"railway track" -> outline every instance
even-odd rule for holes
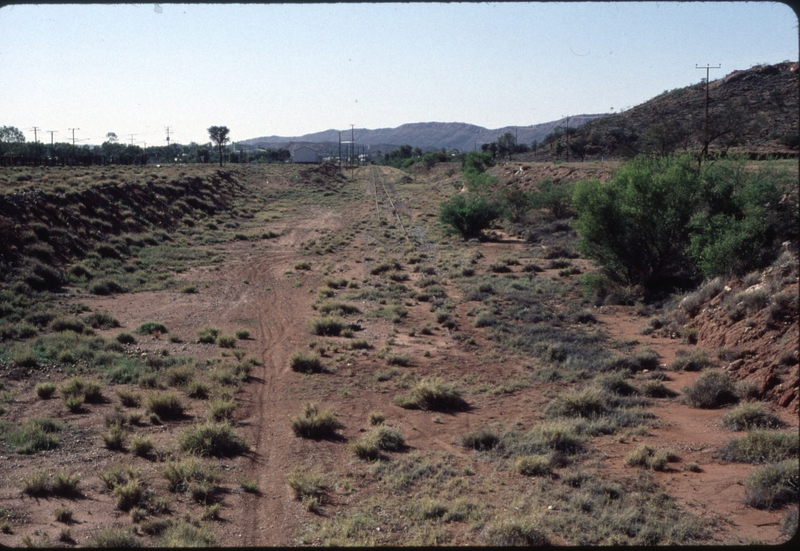
[[[383,172],[374,166],[371,166],[370,177],[370,181],[368,185],[368,192],[371,187],[374,194],[376,212],[379,222],[382,220],[381,205],[384,195],[389,204],[388,209],[390,213],[387,218],[390,220],[396,219],[406,241],[409,241],[408,232],[401,218],[395,201],[394,201],[390,192],[391,184],[387,188]],[[381,194],[380,190],[384,191]]]

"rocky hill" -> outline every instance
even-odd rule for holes
[[[518,142],[530,144],[534,140],[541,141],[557,127],[577,127],[604,115],[594,114],[583,114],[564,119],[528,126],[510,126],[494,129],[463,123],[426,122],[405,124],[395,128],[371,129],[360,128],[354,130],[356,146],[364,146],[369,152],[386,151],[406,144],[424,149],[456,148],[460,150],[471,150],[483,143],[493,142],[505,133],[509,132],[516,135]],[[284,147],[291,150],[305,145],[313,147],[324,154],[338,152],[339,131],[331,129],[298,137],[267,136],[240,141],[244,144],[266,148]],[[341,140],[350,140],[351,132],[341,131]]]
[[[799,115],[798,62],[787,61],[773,65],[758,65],[746,70],[738,70],[708,84],[710,137],[710,150],[742,149],[752,154],[792,157],[797,155]],[[706,84],[701,83],[668,91],[627,111],[590,121],[578,129],[571,140],[584,139],[588,155],[627,156],[639,153],[657,151],[663,146],[673,150],[701,148],[706,104]]]

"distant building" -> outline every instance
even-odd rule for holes
[[[318,163],[319,159],[318,152],[310,147],[301,147],[294,151],[292,155],[292,159],[294,163]]]

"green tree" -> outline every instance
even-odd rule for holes
[[[569,184],[554,185],[550,178],[545,178],[537,183],[537,190],[530,193],[529,198],[530,207],[538,209],[547,209],[554,217],[559,219],[568,217],[571,213],[573,185]]]
[[[456,232],[466,239],[479,237],[483,229],[488,228],[493,221],[501,217],[503,212],[502,207],[497,203],[490,201],[483,195],[468,193],[456,195],[449,200],[441,203],[438,215],[440,222],[449,227],[451,232]]]
[[[575,226],[580,238],[579,249],[585,255],[598,261],[613,278],[632,284],[640,284],[653,288],[679,275],[687,276],[693,271],[685,251],[689,241],[689,223],[697,208],[699,200],[698,171],[691,155],[675,158],[650,159],[639,156],[623,166],[605,185],[596,180],[577,182],[573,197],[577,215]]]
[[[217,145],[219,153],[220,166],[223,166],[223,145],[230,141],[229,134],[229,129],[225,126],[212,126],[208,128],[209,135],[212,142]]]
[[[531,207],[531,194],[520,188],[516,183],[512,183],[503,189],[501,193],[501,197],[507,219],[512,222],[521,222]]]

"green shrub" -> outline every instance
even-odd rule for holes
[[[184,406],[179,396],[171,393],[152,393],[147,396],[144,406],[147,412],[153,414],[157,415],[161,418],[177,418],[183,415]]]
[[[115,528],[104,528],[92,535],[86,542],[86,547],[95,548],[108,548],[112,549],[121,548],[136,548],[144,546],[140,539],[136,537],[132,531]]]
[[[447,227],[454,233],[459,233],[463,239],[477,238],[483,230],[489,227],[492,222],[502,216],[502,208],[499,204],[489,201],[482,195],[470,193],[456,195],[449,200],[440,204],[438,216],[440,222]]]
[[[641,391],[644,396],[655,398],[668,398],[676,396],[678,394],[665,386],[661,381],[655,380],[650,380],[645,382],[642,387]]]
[[[222,398],[214,400],[209,404],[209,411],[208,418],[212,421],[230,421],[236,408],[236,403],[235,401]]]
[[[56,510],[54,514],[56,521],[61,523],[68,524],[72,523],[74,519],[73,515],[75,515],[71,509],[64,507]]]
[[[109,450],[115,450],[119,451],[124,450],[127,435],[124,429],[119,425],[112,425],[110,428],[108,433],[100,434],[106,446]]]
[[[775,464],[767,465],[754,470],[745,480],[745,503],[750,506],[761,509],[771,509],[778,508],[786,504],[797,503],[798,497],[798,488],[800,488],[800,477],[798,461],[796,457],[792,459],[788,459]]]
[[[126,389],[117,389],[116,393],[119,398],[122,405],[126,407],[138,407],[141,402],[141,395],[138,393],[130,391]]]
[[[83,321],[87,324],[96,329],[108,329],[120,327],[120,322],[116,319],[106,312],[94,312],[83,318]]]
[[[182,432],[179,437],[179,442],[181,450],[186,452],[204,456],[229,457],[242,454],[249,450],[247,443],[239,436],[233,430],[227,423],[218,423],[207,421],[206,423],[189,428]]]
[[[715,408],[738,401],[735,391],[734,383],[728,375],[718,371],[707,370],[702,372],[693,385],[683,389],[683,398],[684,402],[692,407],[704,409],[710,409]]]
[[[115,338],[119,343],[124,344],[135,344],[136,340],[134,336],[128,333],[122,333],[118,334]]]
[[[446,383],[440,379],[436,378],[428,378],[419,382],[413,387],[411,395],[407,397],[395,397],[395,403],[399,406],[408,409],[441,410],[463,409],[466,405],[460,393],[452,384]]]
[[[722,419],[723,426],[729,430],[740,431],[745,430],[778,428],[783,425],[782,421],[773,414],[768,411],[763,404],[757,403],[745,403],[738,406],[724,415]]]
[[[526,476],[549,476],[551,473],[551,460],[549,455],[527,455],[517,457],[514,463],[514,470],[517,472]]]
[[[501,438],[495,432],[485,428],[475,432],[471,432],[464,435],[459,439],[459,444],[464,447],[481,451],[493,449],[501,444]]]
[[[61,387],[60,392],[65,399],[69,397],[82,397],[87,402],[98,402],[102,400],[101,384],[93,381],[87,381],[79,377],[73,377],[68,383]]]
[[[72,331],[78,333],[82,333],[85,328],[85,324],[80,320],[76,318],[66,317],[59,317],[52,320],[49,325],[50,329],[57,332],[68,331]]]
[[[168,548],[205,547],[217,547],[217,542],[212,532],[206,528],[195,526],[186,522],[181,522],[165,529],[158,541],[158,546]]]
[[[318,354],[307,354],[301,351],[296,351],[289,356],[289,366],[293,371],[305,373],[316,373],[323,372],[325,369]]]
[[[235,348],[237,340],[236,336],[232,335],[219,335],[216,340],[217,347],[226,348]]]
[[[740,438],[735,438],[728,442],[720,451],[720,456],[727,461],[754,463],[765,463],[782,461],[786,459],[797,458],[800,451],[797,433],[792,434],[780,432],[757,430],[748,433]]]
[[[674,461],[675,459],[671,451],[664,449],[656,449],[651,446],[643,444],[639,446],[625,457],[625,461],[629,466],[646,468],[658,471],[665,471],[668,461]]]
[[[491,546],[545,546],[550,545],[550,540],[532,519],[506,519],[493,522],[486,526],[481,533],[482,538]]]
[[[51,382],[44,382],[36,385],[35,391],[38,396],[43,399],[49,399],[55,392],[57,388],[55,383]]]
[[[131,441],[131,448],[135,455],[142,457],[146,457],[154,451],[155,447],[151,437],[136,435]]]
[[[69,411],[73,413],[79,413],[82,409],[85,400],[83,396],[63,396],[63,402]]]
[[[338,336],[345,327],[347,325],[340,318],[334,317],[324,317],[320,318],[315,318],[309,321],[308,326],[310,332],[317,335],[324,336]]]
[[[316,498],[320,500],[328,486],[325,477],[320,473],[314,469],[305,469],[297,468],[290,473],[286,480],[293,492],[296,499],[303,501],[309,498]]]
[[[346,303],[338,301],[326,300],[317,306],[317,310],[322,314],[328,316],[339,316],[359,314],[361,312],[356,306]]]
[[[607,414],[612,408],[609,396],[601,390],[593,387],[587,387],[580,390],[570,390],[562,393],[550,402],[545,409],[545,416],[550,419],[562,417],[579,417],[591,419]]]
[[[200,399],[204,399],[208,398],[210,394],[210,390],[208,384],[201,381],[191,381],[186,390],[188,396]]]
[[[126,288],[113,279],[104,279],[99,281],[94,282],[90,285],[89,289],[92,294],[103,296],[127,292]]]
[[[249,330],[245,329],[238,329],[235,333],[236,338],[242,340],[246,340],[250,339],[251,335]]]
[[[332,410],[327,409],[320,411],[317,404],[308,402],[304,404],[304,408],[303,413],[292,417],[290,425],[295,435],[307,438],[330,438],[335,436],[337,431],[345,427],[336,417]]]
[[[140,334],[147,335],[154,333],[160,333],[165,334],[169,332],[165,325],[158,322],[149,321],[139,325],[135,331]]]
[[[214,344],[220,332],[219,330],[214,328],[207,327],[202,329],[197,332],[197,339],[198,343],[210,344]]]
[[[669,364],[668,368],[674,371],[700,371],[714,364],[705,350],[699,349],[688,351],[684,349],[678,349],[674,360]]]

